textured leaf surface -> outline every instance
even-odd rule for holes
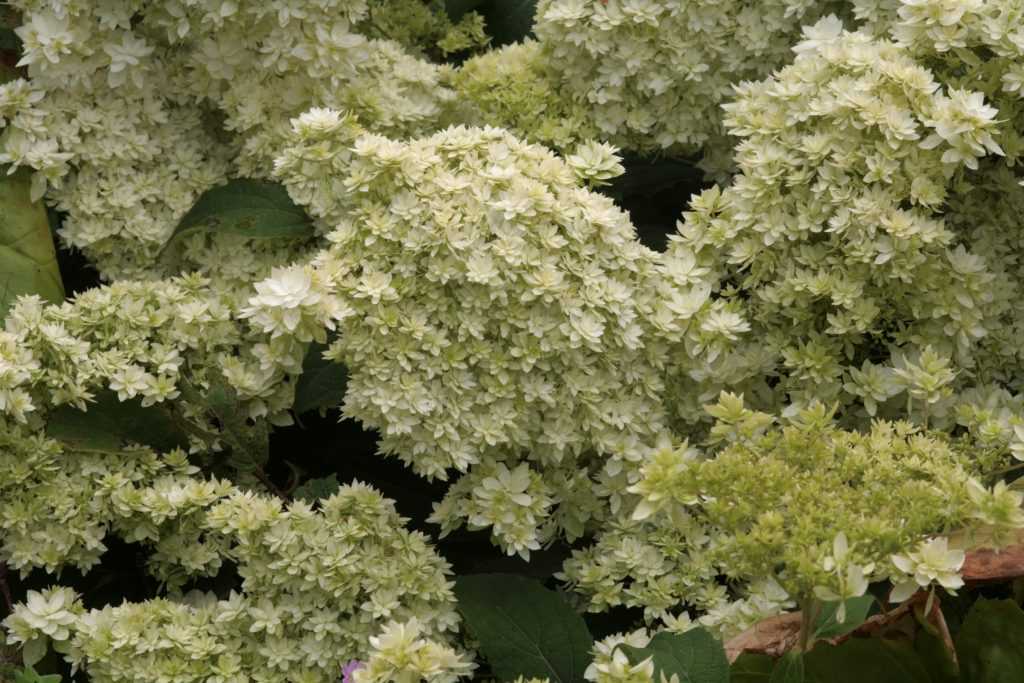
[[[205,396],[205,403],[220,425],[223,437],[231,449],[230,465],[244,471],[260,468],[269,460],[269,429],[267,423],[261,420],[251,424],[235,390],[226,381],[220,380],[212,383]]]
[[[906,645],[894,643],[878,638],[853,638],[837,646],[819,646],[804,655],[804,682],[811,683],[935,683],[915,650]]]
[[[681,634],[662,632],[655,635],[646,647],[640,648],[625,645],[619,646],[632,664],[638,664],[649,657],[653,657],[655,680],[659,680],[663,674],[667,679],[676,674],[680,683],[729,683],[729,664],[722,643],[704,629],[698,628]]]
[[[292,498],[305,501],[309,503],[314,503],[318,500],[329,497],[335,493],[340,489],[340,484],[335,474],[328,477],[319,478],[309,480],[294,490]]]
[[[90,404],[86,413],[68,405],[59,407],[48,416],[46,434],[75,449],[90,451],[118,451],[129,443],[138,443],[163,451],[188,445],[187,437],[178,428],[171,417],[158,406],[142,407],[139,398],[121,402],[113,392],[105,391],[98,394],[95,402]]]
[[[775,659],[767,655],[744,653],[739,656],[730,668],[730,683],[769,683],[775,663]]]
[[[941,637],[921,628],[915,636],[914,647],[934,683],[956,683],[960,680],[958,667],[949,648]]]
[[[44,203],[31,201],[31,174],[26,168],[8,176],[6,167],[0,167],[0,320],[4,317],[19,295],[36,294],[49,301],[57,302],[64,301],[65,293],[56,258],[56,251]],[[0,83],[5,83],[20,76],[19,72],[8,63],[7,56],[16,62],[16,53],[20,51],[20,42],[8,25],[0,28]],[[3,22],[11,20],[4,9]]]
[[[963,680],[972,683],[1018,683],[1024,680],[1024,611],[1011,600],[993,600],[979,599],[964,620],[956,639],[956,649]]]
[[[296,415],[321,408],[338,406],[344,398],[348,380],[347,368],[342,364],[324,358],[323,353],[328,348],[325,344],[314,343],[308,349],[303,362],[303,372],[296,382],[295,397],[293,408]]]
[[[0,318],[5,316],[19,295],[36,294],[49,301],[59,302],[64,300],[64,291],[56,257],[55,248],[47,214],[43,202],[32,202],[30,198],[31,173],[23,169],[12,175],[0,175]],[[0,168],[0,174],[7,172]]]
[[[192,208],[182,219],[167,244],[169,245],[182,236],[202,230],[231,233],[259,239],[276,238],[304,238],[313,234],[313,226],[310,217],[292,201],[285,188],[279,184],[251,179],[235,179],[226,184],[212,189],[203,194]]]
[[[755,624],[744,632],[728,640],[725,644],[726,653],[731,660],[735,660],[741,653],[748,652],[768,655],[774,657],[780,657],[795,645],[798,639],[801,622],[801,614],[797,612],[790,612],[771,617]]]
[[[840,623],[837,619],[837,613],[840,605],[839,601],[823,603],[821,610],[815,620],[812,632],[815,638],[833,638],[853,631],[864,623],[875,601],[874,597],[869,595],[846,599],[845,619]]]
[[[44,675],[40,674],[31,666],[27,666],[24,670],[15,675],[14,683],[61,683],[62,677],[57,674],[52,674]]]
[[[584,671],[591,661],[592,638],[581,616],[556,592],[546,589],[537,581],[510,574],[480,574],[458,577],[455,589],[459,610],[471,635],[480,642],[480,650],[499,680],[513,681],[519,676],[549,679],[551,683],[582,683]]]
[[[799,652],[789,652],[779,659],[769,679],[770,683],[804,683],[805,679],[805,664],[804,659]]]

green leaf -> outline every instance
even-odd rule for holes
[[[0,169],[0,318],[4,317],[19,295],[38,294],[44,299],[55,303],[63,301],[65,296],[47,213],[42,202],[33,202],[30,198],[31,175],[27,169],[21,169],[12,175],[3,175],[6,169]]]
[[[674,633],[662,632],[656,634],[644,648],[622,645],[618,646],[626,655],[632,665],[638,664],[649,657],[653,657],[654,671],[654,679],[669,678],[676,674],[680,683],[729,683],[729,663],[721,642],[702,627],[683,633]]]
[[[914,647],[934,683],[957,683],[960,679],[957,664],[952,658],[945,642],[938,636],[925,628],[920,628],[915,636]]]
[[[323,353],[328,348],[325,344],[314,343],[308,349],[303,361],[303,370],[296,383],[293,411],[298,415],[318,408],[338,406],[344,398],[348,378],[347,369],[343,364],[323,358]]]
[[[475,9],[484,17],[487,33],[493,38],[492,45],[499,46],[522,41],[526,37],[532,36],[533,25],[536,8],[536,0],[489,0]]]
[[[0,52],[9,52],[19,54],[22,52],[22,42],[13,29],[5,26],[0,25]]]
[[[235,390],[226,381],[218,380],[213,382],[204,397],[207,407],[220,425],[223,439],[231,449],[229,464],[238,470],[249,471],[263,467],[269,459],[269,429],[267,423],[261,420],[250,423],[247,411],[243,408]]]
[[[804,683],[806,678],[805,671],[805,662],[803,656],[797,652],[789,652],[779,659],[769,679],[770,683]]]
[[[979,599],[968,614],[957,636],[955,645],[963,681],[971,683],[1018,683],[1024,680],[1024,611],[1011,600],[993,600]]]
[[[14,683],[61,683],[62,677],[57,674],[41,675],[29,664],[23,671],[16,674]]]
[[[128,443],[137,443],[149,446],[159,451],[168,451],[178,447],[188,447],[188,438],[177,426],[173,419],[161,408],[156,406],[142,407],[140,398],[121,402],[114,392],[107,390],[98,394],[85,413],[70,405],[61,406],[50,413],[47,419],[46,431],[47,435],[62,442],[74,450],[110,452],[119,451]]]
[[[31,666],[27,666],[23,671],[16,674],[14,683],[61,683],[62,679],[60,675],[56,674],[41,675]]]
[[[182,219],[165,246],[164,251],[180,237],[202,230],[231,233],[259,239],[276,238],[305,238],[313,235],[313,225],[309,216],[293,202],[284,187],[277,183],[248,179],[235,179],[226,184],[212,189],[204,193],[192,208]]]
[[[467,13],[477,9],[484,4],[486,0],[446,0],[444,4],[446,13],[452,22],[456,23]]]
[[[915,650],[908,645],[877,638],[853,638],[837,646],[820,645],[803,656],[806,683],[935,683]]]
[[[26,642],[22,649],[22,657],[26,670],[34,672],[33,666],[44,658],[48,650],[48,639],[43,636],[38,636]]]
[[[340,484],[336,475],[333,474],[328,477],[313,479],[307,481],[292,492],[292,497],[297,500],[303,500],[311,504],[321,499],[328,498],[340,489]]]
[[[767,655],[748,653],[742,653],[733,663],[730,668],[730,683],[770,683],[772,671],[775,665],[775,660]]]
[[[843,622],[838,622],[836,617],[841,601],[835,601],[822,603],[819,613],[813,625],[812,631],[814,639],[824,639],[837,637],[849,633],[862,625],[868,616],[872,607],[876,603],[874,598],[870,594],[845,600],[845,618]]]
[[[513,681],[517,676],[547,678],[553,683],[582,683],[584,671],[591,661],[592,638],[582,618],[560,594],[545,588],[537,581],[510,574],[480,574],[459,577],[456,581],[455,594],[468,631],[480,644],[480,650],[490,665],[495,676],[502,680]]]
[[[45,206],[41,201],[33,202],[31,198],[32,173],[27,169],[20,169],[8,176],[6,167],[0,167],[0,320],[5,317],[19,295],[36,294],[51,302],[61,302],[66,298],[56,256],[56,252]],[[17,70],[0,60],[0,84],[21,76]],[[21,48],[16,36],[6,28],[0,33],[0,42],[16,41],[13,45],[0,46],[0,50],[8,50],[13,47]]]

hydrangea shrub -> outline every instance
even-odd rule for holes
[[[893,605],[957,592],[968,551],[1015,544],[1024,521],[1015,473],[1024,459],[1024,230],[1020,227],[1024,10],[1013,0],[662,1],[658,0],[538,0],[531,38],[491,48],[489,3],[359,0],[16,0],[17,68],[0,88],[0,165],[31,176],[28,192],[54,212],[61,248],[81,251],[101,282],[58,304],[30,294],[13,301],[0,334],[0,580],[17,571],[20,591],[2,625],[27,666],[60,660],[92,681],[442,683],[514,670],[521,681],[560,680],[557,651],[536,667],[502,668],[459,615],[456,581],[470,571],[445,555],[465,538],[485,538],[499,561],[542,576],[572,601],[553,610],[630,615],[622,630],[570,653],[589,682],[655,681],[671,670],[656,650],[700,629],[726,639],[764,619],[801,608],[804,624],[827,603],[842,623],[849,603],[874,593]],[[621,191],[635,176],[625,154],[692,159],[724,180],[676,202],[666,250],[646,247],[637,235],[642,210]],[[318,478],[302,458],[304,422],[350,420],[377,438],[372,463],[350,483]],[[74,576],[96,576],[118,547],[130,546],[153,588],[145,598],[99,604]],[[255,211],[280,211],[267,197],[218,200],[238,187],[272,188],[304,230],[263,236],[241,228]],[[327,367],[327,402],[297,399]],[[192,230],[186,217],[199,206],[221,214]],[[398,471],[419,479],[414,491],[375,473]]]

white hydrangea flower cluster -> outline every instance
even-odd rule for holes
[[[12,310],[0,335],[0,368],[9,368],[1,374],[5,413],[25,423],[33,411],[68,404],[84,411],[100,390],[111,389],[121,401],[138,398],[146,405],[173,403],[185,417],[207,431],[211,429],[200,405],[181,400],[183,381],[202,390],[222,381],[231,386],[251,418],[268,418],[276,424],[288,424],[293,388],[283,381],[287,373],[299,375],[306,345],[293,336],[273,338],[240,322],[232,293],[220,291],[199,275],[155,282],[121,282],[82,293],[73,302],[47,307],[36,297],[24,297]],[[320,328],[315,338],[326,341],[326,329]]]
[[[957,528],[963,531],[962,547],[1006,545],[1024,528],[1023,496],[1002,484],[986,488],[976,478],[980,473],[1004,465],[1010,456],[1004,446],[985,456],[973,441],[951,441],[940,432],[925,432],[906,423],[875,422],[867,433],[837,429],[829,412],[819,405],[778,418],[745,408],[742,397],[724,395],[707,411],[718,419],[709,440],[721,439],[723,448],[703,454],[686,442],[662,440],[641,465],[641,479],[627,490],[640,498],[599,533],[595,545],[573,552],[560,577],[586,597],[588,610],[601,612],[619,605],[643,609],[647,623],[661,622],[674,629],[686,628],[690,619],[676,616],[681,606],[697,611],[699,624],[728,637],[811,598],[841,600],[862,595],[872,581],[891,580],[902,587],[896,595],[903,599],[910,579],[923,588],[939,576],[941,586],[954,587],[949,574],[936,574],[924,547],[938,530]],[[906,573],[918,563],[923,568],[908,580]],[[719,580],[723,575],[730,578],[729,588]]]
[[[600,498],[618,498],[626,464],[639,460],[643,442],[663,428],[661,401],[665,338],[682,330],[704,309],[710,290],[689,276],[662,268],[659,255],[640,245],[628,217],[608,199],[582,188],[583,182],[617,172],[611,148],[596,145],[567,164],[542,147],[527,144],[498,129],[451,128],[431,137],[401,143],[373,134],[360,135],[349,118],[317,110],[295,119],[293,143],[276,162],[276,175],[325,227],[331,246],[313,259],[321,304],[331,311],[342,332],[328,353],[350,369],[344,413],[381,432],[380,451],[399,457],[417,472],[433,478],[468,472],[433,515],[447,530],[464,521],[491,528],[508,551],[526,555],[560,530],[576,536],[587,519],[565,519],[558,481],[579,485],[581,471],[602,480]],[[286,305],[255,296],[248,314],[273,333]],[[314,310],[295,325],[324,325]]]
[[[989,172],[1004,153],[999,140],[1013,137],[982,93],[945,86],[899,45],[861,33],[844,33],[838,20],[830,16],[807,30],[795,63],[765,82],[738,85],[739,98],[726,106],[729,131],[741,138],[735,157],[741,171],[728,189],[710,189],[694,200],[670,246],[670,258],[709,269],[725,285],[718,303],[731,302],[751,325],[750,333],[699,373],[691,373],[677,387],[682,418],[697,418],[699,402],[731,383],[773,410],[814,399],[864,405],[863,416],[899,415],[908,408],[919,418],[951,422],[952,391],[966,382],[988,382],[1020,374],[1016,350],[985,351],[1020,330],[1019,231],[1009,230],[991,215],[991,199],[998,191],[1020,196],[1007,171]],[[774,375],[781,379],[770,389],[764,378]]]
[[[909,577],[904,581],[897,581],[889,598],[891,602],[903,602],[921,588],[926,588],[935,583],[952,592],[963,586],[964,582],[959,572],[966,558],[965,552],[961,549],[950,548],[947,538],[937,537],[920,543],[915,551],[904,554],[893,555],[891,559],[896,568]]]
[[[407,54],[398,44],[361,35],[359,24],[368,17],[366,0],[282,0],[259,2],[123,0],[104,4],[80,0],[17,0],[25,21],[17,31],[26,46],[21,64],[27,66],[32,80],[0,86],[0,162],[32,168],[37,197],[49,186],[48,201],[69,214],[60,233],[67,245],[83,249],[107,279],[154,277],[167,272],[154,258],[199,194],[233,175],[265,177],[291,118],[315,103],[358,111],[365,125],[389,133],[404,134],[437,126],[452,93],[440,84],[444,70]],[[202,269],[228,281],[263,276],[272,264],[286,262],[300,253],[278,240],[268,242],[194,235],[179,266]]]
[[[455,22],[448,16],[444,5],[420,0],[369,0],[366,16],[359,26],[360,31],[369,37],[387,39],[398,43],[415,55],[445,57],[459,52],[474,51],[486,47],[490,40],[485,30],[484,18],[478,12],[468,11]]]
[[[504,128],[528,141],[543,144],[559,151],[569,149],[584,140],[603,137],[591,118],[587,106],[577,102],[565,92],[560,83],[558,73],[541,44],[534,40],[527,40],[483,53],[464,62],[451,76],[450,85],[458,94],[456,104],[459,120],[476,125],[488,125]]]
[[[154,398],[154,386],[162,386],[184,418],[212,431],[200,403],[191,405],[176,395],[183,380],[201,387],[221,375],[231,383],[257,419],[267,408],[264,398],[246,393],[245,355],[252,355],[252,370],[261,367],[253,350],[270,360],[264,382],[280,393],[270,404],[291,405],[282,367],[301,363],[303,346],[292,337],[267,340],[261,333],[248,333],[202,278],[193,277],[159,283],[119,283],[89,291],[73,303],[44,307],[34,298],[22,299],[6,322],[4,363],[20,362],[24,371],[16,388],[29,402],[18,411],[9,404],[5,413],[30,425],[5,421],[0,432],[0,512],[4,561],[23,572],[38,566],[53,572],[69,564],[86,571],[97,563],[109,535],[152,546],[148,570],[172,591],[170,598],[76,613],[76,621],[45,619],[34,599],[6,622],[14,642],[39,650],[43,636],[98,681],[177,680],[176,675],[208,675],[211,666],[221,681],[332,681],[341,662],[366,655],[369,639],[384,621],[413,619],[431,647],[447,653],[443,634],[455,626],[447,564],[435,555],[423,535],[403,531],[392,503],[367,487],[355,483],[321,504],[319,513],[298,502],[289,507],[218,480],[202,480],[181,450],[158,456],[146,447],[112,452],[62,445],[33,431],[54,403],[85,403],[104,385],[132,397]],[[213,594],[183,601],[173,593],[193,577],[216,574],[226,559],[237,564],[243,592],[218,601]],[[294,288],[263,293],[282,304],[296,296]],[[435,674],[446,672],[447,659],[435,662]],[[275,350],[298,353],[290,361]]]
[[[131,450],[129,457],[120,452],[77,451],[71,458],[58,442],[5,421],[0,436],[3,448],[0,457],[0,525],[3,533],[2,556],[7,565],[25,575],[33,568],[40,567],[53,574],[65,566],[74,566],[84,572],[97,564],[106,547],[104,541],[118,515],[108,492],[120,486],[140,487],[162,476],[194,474],[197,470],[179,450],[160,457],[145,448]]]
[[[160,246],[178,218],[191,206],[198,194],[228,175],[230,151],[210,134],[204,125],[200,108],[188,106],[184,94],[166,88],[174,79],[174,64],[162,57],[152,36],[131,30],[131,19],[142,3],[39,2],[28,0],[13,5],[23,12],[23,24],[17,31],[25,46],[20,64],[27,66],[32,79],[0,87],[0,115],[5,121],[0,158],[5,162],[34,169],[33,192],[39,197],[49,185],[49,201],[70,214],[62,235],[67,245],[83,249],[115,277],[120,269],[104,264],[139,243]]]
[[[597,610],[627,604],[678,631],[692,626],[679,607],[697,608],[699,623],[727,635],[794,605],[798,593],[842,598],[862,593],[869,579],[898,582],[897,597],[934,584],[956,589],[960,556],[933,533],[956,523],[997,544],[1024,525],[1020,493],[976,483],[972,466],[1024,454],[1024,234],[1016,223],[1024,198],[1014,167],[1023,149],[1020,9],[1014,0],[851,0],[858,33],[828,15],[796,37],[797,26],[832,7],[801,0],[713,3],[648,0],[541,0],[539,40],[471,60],[460,73],[415,59],[365,27],[365,0],[169,0],[17,0],[31,78],[0,86],[0,162],[36,169],[36,188],[69,213],[64,240],[87,251],[108,278],[163,276],[151,259],[197,194],[233,175],[277,178],[314,217],[328,247],[197,235],[183,240],[183,266],[212,270],[207,277],[114,283],[58,307],[23,298],[0,333],[0,552],[17,569],[95,566],[111,533],[152,547],[150,571],[172,590],[169,598],[88,611],[64,588],[36,594],[7,623],[16,643],[53,641],[101,682],[214,674],[214,681],[330,680],[354,656],[366,661],[356,680],[451,681],[472,669],[444,635],[456,625],[444,563],[373,490],[355,484],[313,509],[265,498],[226,481],[201,479],[182,451],[74,452],[39,434],[56,406],[86,407],[101,389],[181,416],[195,453],[220,450],[218,429],[196,396],[224,382],[254,421],[285,424],[305,349],[334,331],[328,356],[351,371],[343,413],[382,433],[381,450],[428,477],[454,480],[430,517],[445,534],[461,525],[489,531],[503,550],[525,557],[556,537],[596,539],[566,562],[563,577]],[[695,197],[665,256],[640,246],[626,214],[590,189],[622,173],[615,147],[590,141],[593,130],[630,149],[713,150],[724,131],[737,137],[735,180]],[[795,453],[820,455],[817,498],[788,497],[793,506],[846,496],[840,534],[783,525],[777,504]],[[815,400],[837,404],[845,427],[866,427],[875,416],[971,431],[973,461],[942,437],[882,421],[862,433],[827,427]],[[868,495],[881,510],[896,485],[905,487],[909,523],[881,539],[855,509]],[[499,128],[452,128],[420,138],[458,115],[520,129],[537,113],[551,115],[531,136],[566,152],[564,160]],[[241,567],[242,594],[180,596],[190,578],[214,575],[227,559]],[[622,660],[610,642],[601,645],[590,680],[646,680],[651,672]],[[814,451],[824,443],[847,443],[844,455],[874,486],[851,494],[829,473],[835,454]],[[764,81],[740,83],[722,121],[714,112],[735,80],[763,77],[795,42],[795,62]],[[493,96],[494,68],[514,81],[506,111]],[[471,95],[468,111],[456,112],[450,83]],[[801,438],[804,427],[828,431],[829,440]],[[229,292],[221,285],[255,279],[255,288]]]
[[[1024,49],[1024,40],[1018,30],[1023,10],[1012,0],[966,0],[955,2],[948,0],[851,0],[854,15],[877,34],[889,34],[898,42],[920,53],[949,53],[949,57],[974,69],[988,67],[968,57],[962,52],[955,54],[958,49],[990,48],[989,58],[998,63],[1009,57],[1011,63]],[[1014,76],[1003,76],[1004,90],[1016,92]],[[1020,64],[1012,64],[1010,70],[1014,73],[1020,73]],[[1005,70],[1008,65],[1005,61],[998,69]]]
[[[412,618],[405,622],[392,621],[385,625],[379,634],[369,639],[372,649],[366,664],[353,672],[353,680],[358,683],[453,683],[459,678],[470,674],[475,666],[470,660],[447,645],[422,637],[425,630],[417,619]]]
[[[625,645],[637,648],[646,648],[653,636],[645,628],[628,633],[614,634],[595,643],[593,660],[584,673],[586,680],[596,683],[654,683],[654,663],[652,657],[636,664],[631,664],[625,653],[619,646]]]
[[[667,150],[690,154],[703,148],[716,167],[726,163],[731,144],[725,137],[718,106],[730,96],[734,82],[762,78],[789,61],[801,24],[810,23],[840,4],[807,0],[745,0],[725,2],[710,0],[540,0],[537,9],[535,31],[559,83],[575,101],[586,108],[589,117],[606,138],[625,149],[641,151]]]
[[[22,477],[3,489],[5,554],[15,560],[49,567],[71,561],[86,569],[104,549],[103,540],[110,533],[154,547],[149,569],[171,589],[170,597],[85,611],[70,588],[55,588],[30,596],[5,622],[11,642],[41,651],[48,641],[98,683],[203,679],[232,683],[247,681],[334,681],[344,662],[384,648],[397,660],[431,667],[432,680],[450,681],[467,669],[467,662],[445,644],[457,624],[448,565],[435,554],[424,535],[404,530],[392,503],[358,481],[321,501],[317,512],[301,501],[285,506],[278,500],[241,490],[224,481],[199,479],[180,451],[162,457],[148,451],[100,455],[63,449],[55,443],[4,425],[4,470],[20,469]],[[178,590],[190,577],[216,574],[225,560],[234,562],[242,579],[240,592],[224,596],[193,591],[183,596]],[[403,622],[416,639],[393,641],[390,625],[378,636],[381,622]],[[74,549],[70,554],[60,543],[66,538]],[[53,539],[39,535],[54,531]]]

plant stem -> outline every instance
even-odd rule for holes
[[[8,567],[6,562],[0,561],[0,589],[8,614],[14,613],[14,601],[7,581]]]
[[[988,475],[994,484],[1001,476],[1024,468],[1024,462],[1023,462],[992,472]]]
[[[812,635],[811,630],[820,608],[820,604],[815,598],[806,598],[800,601],[801,607],[801,622],[797,650],[802,653],[808,651],[811,644]]]
[[[290,497],[283,491],[276,486],[263,469],[258,467],[254,470],[254,474],[265,487],[272,493],[285,501],[289,501]]]

